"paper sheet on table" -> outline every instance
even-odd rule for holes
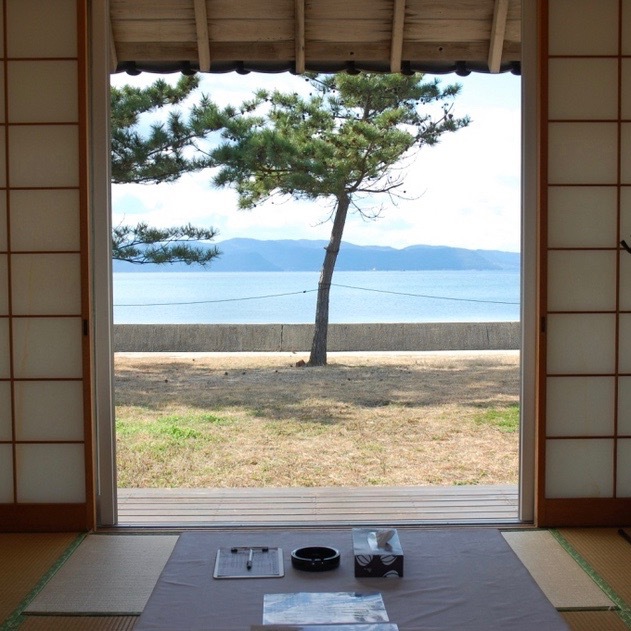
[[[309,624],[305,625],[257,625],[251,626],[250,631],[399,631],[398,625],[391,623],[357,624],[352,624],[340,623],[338,624],[330,624],[322,625],[318,624],[312,625]]]
[[[389,621],[381,594],[377,593],[368,594],[348,592],[316,593],[301,592],[297,593],[264,594],[263,624],[321,624],[344,623],[376,623]]]

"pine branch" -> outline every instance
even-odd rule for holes
[[[134,226],[122,225],[116,226],[112,232],[112,243],[113,259],[139,264],[161,264],[181,262],[191,265],[195,264],[204,266],[220,255],[220,251],[214,246],[191,245],[204,241],[212,240],[217,234],[215,230],[195,227],[189,224],[183,226],[164,228],[153,228],[142,222]]]

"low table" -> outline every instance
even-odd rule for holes
[[[545,596],[497,529],[487,528],[432,529],[398,528],[405,559],[403,578],[355,578],[351,528],[343,529],[302,529],[288,530],[266,529],[199,532],[186,532],[181,535],[134,630],[139,631],[249,631],[251,625],[262,624],[263,594],[294,592],[381,592],[391,622],[396,623],[401,631],[453,631],[460,628],[469,631],[561,631],[569,628]],[[237,579],[213,579],[213,572],[217,548],[234,546],[277,546],[283,548],[285,576],[281,578]],[[290,553],[294,548],[314,545],[329,546],[341,550],[341,566],[333,571],[313,573],[296,570],[291,565]]]

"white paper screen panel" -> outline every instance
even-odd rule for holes
[[[619,317],[619,372],[628,374],[631,373],[631,314],[627,313],[622,313]]]
[[[7,316],[9,312],[8,305],[8,256],[5,254],[0,254],[0,316]]]
[[[627,187],[623,187],[620,191],[620,229],[621,235],[624,239],[631,237],[631,189]]]
[[[584,187],[551,186],[548,190],[548,247],[553,248],[610,248],[616,244],[618,227],[617,208],[618,188],[613,186],[605,187],[592,186]],[[629,227],[631,232],[631,205],[630,207]]]
[[[621,497],[631,497],[631,467],[629,464],[631,461],[631,439],[619,439],[618,444],[617,473],[617,495]]]
[[[8,319],[4,318],[0,318],[0,349],[3,349],[0,353],[0,379],[9,379],[11,375],[10,364],[10,355],[9,350],[10,346],[9,323]]]
[[[0,503],[9,503],[13,502],[13,457],[12,446],[9,444],[0,444]]]
[[[631,59],[622,59],[621,84],[621,114],[623,119],[631,120]]]
[[[548,308],[552,311],[611,311],[616,309],[616,269],[617,253],[610,251],[580,251],[563,250],[550,252],[548,258],[549,277],[548,282]]]
[[[77,92],[77,61],[45,61],[8,61],[8,99],[9,123],[53,123],[74,122],[78,121],[78,100],[67,98]],[[47,98],[40,98],[43,93]]]
[[[4,126],[0,128],[0,187],[6,187],[6,130]]]
[[[599,498],[608,498],[613,496],[613,467],[614,441],[609,439],[567,439],[563,440],[548,440],[546,463],[546,492],[548,497],[563,498],[578,498],[582,497]]]
[[[14,376],[19,379],[82,378],[82,350],[81,339],[82,329],[81,318],[13,318]]]
[[[30,315],[81,315],[81,264],[79,254],[13,254],[12,259],[12,285],[19,288],[13,300],[13,314],[17,316]]]
[[[551,184],[617,184],[617,147],[618,127],[616,123],[584,122],[549,122],[549,163],[548,176]]]
[[[0,381],[0,441],[11,441],[12,439],[11,392],[10,382],[6,381]]]
[[[7,228],[6,198],[5,195],[0,195],[0,252],[6,251],[8,247]]]
[[[550,119],[569,119],[573,120],[588,119],[618,119],[617,83],[618,63],[616,59],[564,59],[554,58],[549,61],[549,98],[548,103]]]
[[[622,435],[631,436],[631,376],[621,376],[618,381],[618,430]]]
[[[0,121],[5,121],[5,93],[4,70],[4,66],[0,63]],[[2,37],[2,33],[0,33],[0,40]],[[0,25],[1,23],[1,17],[0,19]]]
[[[10,192],[12,214],[11,229],[11,243],[13,252],[30,251],[78,251],[80,247],[79,194],[77,190],[35,190],[18,190]]]
[[[618,0],[549,0],[549,55],[588,55],[592,56],[609,55],[617,55],[618,51],[617,37],[612,37],[612,33],[617,33],[619,18],[618,14],[619,8]]]
[[[76,3],[72,0],[6,0],[8,29],[7,53],[9,58],[54,58],[73,57],[77,56],[76,9]]]
[[[621,179],[621,183],[627,185],[631,184],[631,123],[622,123],[620,127],[621,129],[620,133],[621,155],[620,161]]]
[[[595,436],[612,435],[614,430],[615,383],[614,377],[560,377],[548,379],[547,396],[547,435],[551,437],[574,436]]]
[[[619,269],[620,281],[620,287],[625,289],[619,293],[619,306],[621,311],[631,311],[631,256],[624,251],[620,253]],[[629,238],[625,236],[625,240]]]
[[[37,188],[60,187],[79,187],[78,129],[76,125],[19,125],[11,128],[9,144],[10,163],[9,186],[18,188],[25,187]],[[46,147],[45,152],[40,149]]]
[[[547,319],[548,356],[547,369],[549,374],[612,374],[615,370],[615,316],[611,314],[578,314],[550,314]]]
[[[622,39],[621,46],[621,51],[623,55],[631,55],[631,0],[622,0],[622,11],[621,34]]]
[[[18,444],[16,448],[17,498],[19,502],[30,503],[79,503],[85,501],[85,481],[83,444]]]
[[[24,381],[15,383],[15,414],[16,438],[20,441],[80,441],[84,440],[83,427],[83,400],[82,383],[78,381]]]

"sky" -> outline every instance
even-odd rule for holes
[[[520,77],[509,74],[489,75],[473,73],[467,77],[444,75],[438,77],[442,84],[458,83],[463,87],[455,103],[454,116],[468,115],[472,120],[469,126],[454,133],[444,135],[437,146],[422,148],[408,168],[405,190],[410,200],[400,200],[395,207],[389,201],[380,218],[370,222],[354,213],[348,217],[342,240],[359,245],[379,245],[399,248],[420,244],[518,252],[520,248],[520,165],[521,160],[520,105]],[[218,232],[216,243],[233,238],[280,239],[328,239],[332,225],[326,221],[330,211],[329,202],[270,201],[252,210],[237,210],[237,195],[232,189],[218,189],[213,186],[210,172],[183,175],[176,183],[153,185],[128,184],[112,186],[112,212],[114,225],[143,221],[161,227],[189,223],[202,227],[214,227]],[[241,103],[260,87],[292,91],[305,89],[305,80],[289,74],[270,75],[255,73],[244,75],[231,74],[202,75],[201,90],[220,105]],[[157,75],[144,73],[136,77],[123,74],[113,76],[112,85],[132,84],[146,85],[157,79]],[[175,82],[179,75],[166,75],[164,79]]]

